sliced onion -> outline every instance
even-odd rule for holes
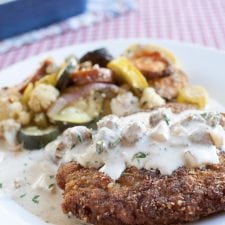
[[[64,94],[62,94],[60,98],[50,107],[47,113],[47,114],[50,118],[57,114],[59,112],[67,105],[68,105],[76,100],[86,96],[92,92],[95,91],[102,91],[109,90],[109,89],[115,92],[119,91],[119,87],[113,84],[99,83],[92,83],[84,86],[69,88],[67,90]]]

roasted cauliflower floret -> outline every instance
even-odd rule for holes
[[[30,120],[31,120],[31,116],[29,112],[25,111],[21,111],[18,115],[17,119],[15,120],[22,125],[26,125],[29,124]]]
[[[30,109],[35,112],[39,112],[47,110],[51,105],[52,103],[56,101],[56,100],[59,95],[59,91],[54,87],[50,85],[42,84],[40,84],[35,87],[30,96],[28,103]]]
[[[116,97],[112,99],[110,104],[111,106],[112,113],[118,116],[124,116],[129,115],[133,113],[137,112],[140,110],[139,107],[139,102],[137,97],[132,94],[134,93],[130,92],[126,92],[121,94],[120,94]]]
[[[8,119],[10,115],[9,110],[9,106],[15,102],[18,102],[21,96],[19,92],[14,88],[4,88],[0,90],[0,120]]]
[[[9,116],[8,114],[9,118],[13,118],[14,119],[19,123],[23,125],[27,125],[30,121],[30,114],[25,110],[23,104],[22,106],[21,102],[14,102],[8,105]]]
[[[11,119],[15,120],[17,122],[23,125],[27,125],[30,121],[30,115],[27,111],[26,107],[20,102],[21,98],[21,94],[16,90],[13,88],[9,88],[5,89],[2,89],[0,92],[0,120]]]
[[[166,102],[165,101],[162,97],[155,92],[154,88],[148,87],[149,88],[145,88],[143,92],[142,96],[140,100],[140,102],[143,108],[148,109],[149,109],[160,106],[165,105]]]
[[[0,124],[0,137],[3,137],[10,146],[11,148],[12,146],[14,150],[18,149],[13,147],[16,147],[17,145],[17,136],[18,132],[21,127],[21,125],[14,120],[12,119],[6,119],[8,120],[1,121]]]

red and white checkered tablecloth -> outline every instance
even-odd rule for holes
[[[155,39],[169,39],[200,44],[224,50],[225,48],[225,0],[138,0],[139,6],[138,10],[128,13],[116,18],[88,27],[82,28],[76,31],[70,31],[61,35],[47,38],[29,45],[22,46],[18,49],[14,49],[4,54],[0,55],[0,68],[6,67],[17,61],[19,61],[33,55],[55,48],[68,45],[103,39],[138,37],[147,37]]]

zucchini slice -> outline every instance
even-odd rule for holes
[[[54,121],[59,121],[76,125],[86,124],[92,121],[97,118],[100,114],[102,110],[103,104],[103,99],[100,94],[96,93],[94,94],[87,96],[89,97],[79,99],[72,103],[73,104],[68,105],[59,112],[51,117]]]
[[[45,129],[41,129],[35,126],[31,126],[29,127],[23,128],[19,131],[18,138],[19,143],[21,143],[25,149],[31,150],[43,148],[44,146],[55,139],[60,133],[58,128],[54,126],[49,127]]]
[[[72,74],[72,73],[78,64],[77,59],[74,57],[70,57],[64,64],[60,70],[59,71],[57,75],[57,77],[56,88],[60,90],[64,89],[67,85],[69,83],[70,77]]]
[[[57,121],[68,122],[66,123],[82,124],[87,123],[93,120],[93,117],[89,115],[85,112],[79,109],[74,107],[75,106],[69,106],[65,108],[59,113],[53,117],[53,120]]]

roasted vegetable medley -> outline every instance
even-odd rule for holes
[[[165,105],[172,102],[191,104],[198,108],[204,108],[207,103],[207,91],[202,87],[189,84],[187,77],[181,68],[175,56],[169,51],[163,48],[151,45],[132,45],[121,54],[121,56],[114,58],[106,48],[98,49],[85,54],[80,59],[74,56],[70,56],[60,65],[56,65],[52,59],[46,59],[35,72],[19,85],[12,87],[5,87],[0,90],[0,137],[6,140],[13,149],[18,149],[22,146],[28,149],[38,149],[43,147],[58,136],[61,131],[69,126],[84,125],[94,127],[97,120],[106,115],[111,114],[115,114],[119,116],[125,116],[139,111],[148,110]]]

